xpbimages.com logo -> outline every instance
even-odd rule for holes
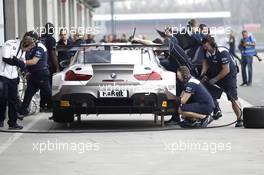
[[[63,142],[56,139],[54,140],[49,140],[42,142],[38,142],[32,143],[32,148],[33,152],[36,152],[41,154],[47,152],[75,152],[79,154],[82,154],[88,152],[95,151],[99,151],[100,149],[100,143],[86,142]]]
[[[232,146],[230,142],[225,142],[227,143],[221,142],[203,142],[185,141],[179,140],[179,141],[171,143],[164,143],[164,147],[165,151],[172,153],[183,152],[207,152],[213,154],[215,154],[221,152],[228,152],[232,150]]]
[[[193,27],[189,28],[181,24],[178,26],[167,26],[165,27],[165,31],[169,31],[172,35],[182,35],[198,33],[203,35],[207,35],[209,34],[214,37],[216,37],[217,34],[223,34],[227,35],[231,34],[232,31],[230,26],[224,26],[226,27],[220,26],[215,26],[205,27],[202,29],[201,27],[197,26],[198,27]]]
[[[31,29],[35,31],[41,36],[45,34],[51,34],[49,35],[58,34],[61,32],[59,31],[64,31],[70,35],[73,36],[77,34],[81,37],[82,37],[89,34],[93,35],[97,35],[101,33],[101,28],[99,26],[95,26],[77,27],[73,26],[69,27],[61,26],[55,26],[55,28],[52,24],[52,26],[38,26]]]

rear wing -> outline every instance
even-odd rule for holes
[[[81,50],[85,50],[89,49],[94,50],[146,50],[151,49],[155,51],[156,50],[165,51],[169,49],[167,45],[155,44],[148,45],[146,44],[139,44],[121,43],[94,43],[92,44],[82,44],[79,46],[57,46],[56,49],[58,52],[62,51],[66,51],[75,52]]]
[[[104,50],[108,51],[115,50],[138,50],[142,51],[147,50],[151,50],[155,52],[161,52],[168,53],[167,58],[169,59],[170,63],[173,67],[174,70],[176,70],[181,66],[187,66],[191,72],[193,76],[197,77],[199,73],[198,74],[198,70],[196,70],[189,57],[184,51],[177,43],[172,41],[170,47],[168,45],[156,44],[143,44],[123,43],[98,43],[86,44],[82,44],[79,46],[75,47],[59,46],[57,47],[57,51],[71,51],[75,52],[78,51],[82,51],[97,50]],[[85,60],[85,54],[83,59]]]

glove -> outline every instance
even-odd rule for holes
[[[218,80],[214,78],[211,79],[207,82],[211,85],[214,85]]]
[[[2,57],[4,58],[2,58],[3,62],[5,62],[7,64],[14,66],[15,65],[13,59],[9,58]]]
[[[4,58],[3,56],[3,61],[8,64],[10,65],[19,67],[21,69],[25,69],[26,66],[24,62],[20,60],[16,57],[15,56],[11,59],[9,58]]]
[[[203,83],[207,82],[208,81],[208,77],[204,74],[201,74],[199,78],[199,80]]]

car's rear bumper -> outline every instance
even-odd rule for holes
[[[71,94],[64,94],[60,96],[60,99],[53,99],[55,106],[61,108],[70,108],[77,114],[135,114],[153,113],[161,110],[163,101],[167,100],[167,96],[165,93],[157,94],[152,93],[148,94],[142,93],[135,94],[128,98],[96,98],[90,94],[76,93]]]

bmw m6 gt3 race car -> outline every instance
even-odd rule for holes
[[[92,45],[85,45],[78,48],[76,53],[72,59],[69,66],[61,72],[54,75],[52,88],[53,108],[53,121],[58,122],[70,123],[74,121],[74,116],[84,114],[154,114],[160,111],[163,100],[167,100],[174,95],[176,90],[175,85],[176,77],[175,73],[167,71],[159,64],[159,60],[153,51],[160,46],[151,46],[136,44],[94,44]]]

